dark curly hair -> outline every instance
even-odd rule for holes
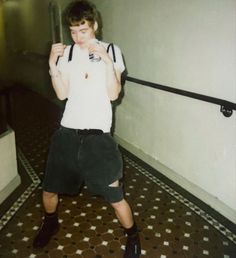
[[[66,9],[65,12],[64,16],[66,25],[69,26],[78,26],[85,23],[87,21],[88,21],[90,26],[93,26],[95,22],[98,22],[99,18],[99,14],[94,4],[86,0],[78,0],[70,3]]]

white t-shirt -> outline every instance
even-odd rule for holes
[[[70,46],[65,47],[64,56],[59,59],[58,66],[59,71],[69,79],[69,91],[68,98],[62,120],[61,121],[61,125],[65,127],[77,129],[100,129],[106,132],[110,132],[112,120],[112,112],[111,103],[107,93],[106,76],[106,65],[102,60],[98,62],[89,61],[88,50],[82,49],[78,45],[74,45],[73,51],[72,60],[68,61]],[[125,68],[121,52],[119,48],[115,45],[114,45],[116,60],[114,67],[121,72],[123,72]],[[98,41],[107,49],[108,44],[104,42]],[[110,48],[109,54],[113,60],[112,50]]]

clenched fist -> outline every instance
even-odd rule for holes
[[[49,65],[51,66],[55,65],[58,59],[58,57],[59,57],[63,56],[64,52],[64,50],[66,47],[67,46],[61,43],[57,43],[52,45],[50,54],[49,59]]]

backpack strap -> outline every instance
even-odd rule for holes
[[[116,63],[116,58],[115,54],[114,45],[113,43],[110,43],[107,48],[107,52],[108,54],[111,47],[112,51],[113,59],[114,63]]]
[[[73,49],[75,44],[72,44],[70,48],[68,59],[68,61],[69,63],[72,59],[73,53]]]
[[[107,53],[109,53],[110,48],[112,49],[113,61],[116,62],[116,58],[115,54],[114,45],[113,43],[110,43],[107,48]],[[69,63],[72,59],[73,53],[73,49],[75,44],[72,44],[69,51],[68,61]]]

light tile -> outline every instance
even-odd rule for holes
[[[189,238],[190,236],[190,234],[189,233],[185,233],[184,236],[184,237]]]
[[[108,244],[108,242],[107,241],[103,241],[102,244],[102,245],[107,246]]]
[[[205,255],[209,255],[209,251],[207,250],[203,250],[203,254]]]
[[[84,252],[82,250],[78,249],[77,251],[76,249],[76,254],[80,255]]]
[[[145,252],[147,251],[142,249],[141,252],[142,255],[146,255],[147,252]]]

